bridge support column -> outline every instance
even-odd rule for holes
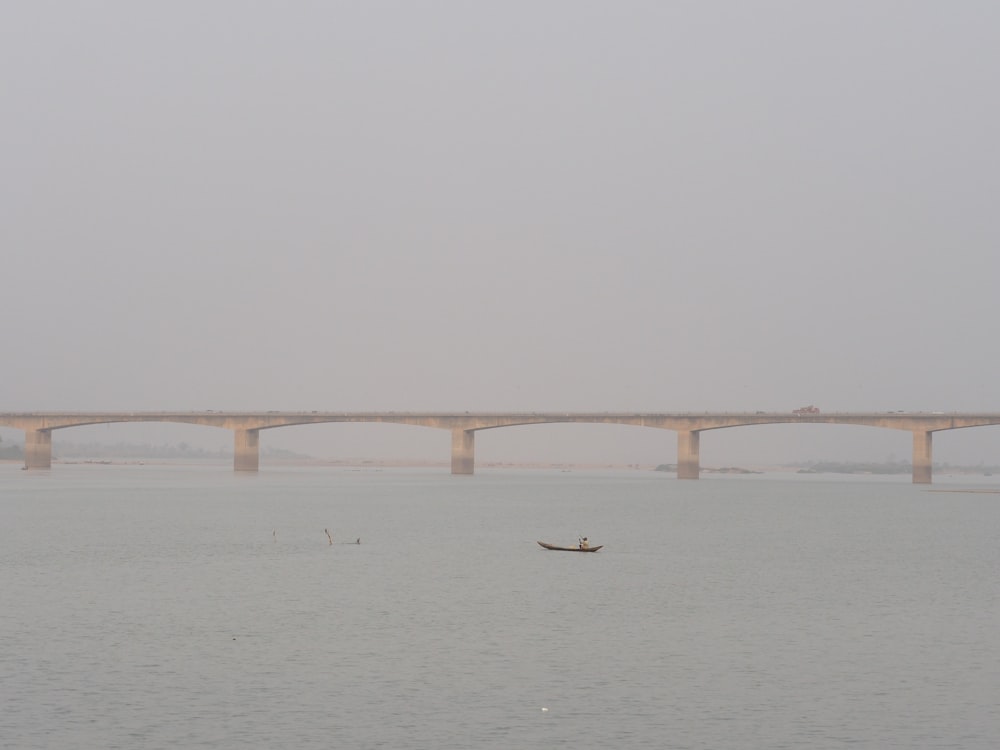
[[[234,471],[259,471],[259,429],[234,429]]]
[[[912,482],[916,484],[932,484],[932,432],[921,432],[913,431]]]
[[[475,454],[475,431],[460,428],[452,428],[451,474],[456,475],[470,475],[474,474]]]
[[[25,449],[24,456],[26,469],[51,469],[52,452],[51,443],[51,430],[25,430]]]
[[[698,479],[700,475],[700,431],[678,431],[677,479]]]

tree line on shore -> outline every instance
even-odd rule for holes
[[[136,459],[232,459],[233,453],[232,448],[221,448],[217,450],[209,450],[182,442],[178,444],[120,443],[109,445],[94,443],[77,443],[61,441],[54,441],[52,451],[54,459],[65,458],[113,458]],[[0,441],[0,459],[15,460],[24,458],[24,444],[13,443],[5,444]],[[284,458],[309,458],[291,451],[267,447],[262,447],[262,453],[271,457]]]

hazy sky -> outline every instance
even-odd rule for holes
[[[0,410],[70,409],[593,410],[784,410],[812,402],[827,410],[1000,410],[997,282],[1000,270],[1000,4],[991,1],[701,2],[467,2],[7,2],[0,13],[0,229],[2,300]],[[909,433],[785,427],[705,435],[702,461],[726,444],[721,460],[820,457],[862,442],[868,459],[909,458]],[[532,444],[564,444],[558,458],[617,454],[673,459],[673,434],[592,426],[481,433],[480,459]],[[276,431],[264,443],[364,451],[364,441],[384,439],[447,458],[448,434],[404,428],[342,426]],[[1000,460],[1000,427],[935,438],[935,459]],[[208,445],[230,444],[230,434],[209,430]]]

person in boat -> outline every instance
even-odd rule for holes
[[[589,549],[589,542],[587,537],[581,537],[579,541],[579,548],[582,550]]]

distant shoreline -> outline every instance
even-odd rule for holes
[[[700,474],[749,475],[772,474],[883,476],[902,476],[911,474],[911,466],[901,464],[866,464],[846,462],[815,462],[809,465],[755,464],[747,466],[701,467]],[[261,456],[260,467],[299,467],[357,469],[450,469],[450,461],[408,459],[322,459],[307,457],[273,457]],[[632,464],[593,462],[544,462],[486,461],[476,465],[476,469],[547,470],[568,472],[604,470],[646,472],[676,473],[672,464]],[[231,465],[232,456],[150,457],[68,456],[64,458],[53,457],[52,465],[99,465],[132,466]],[[1000,473],[1000,468],[979,466],[934,466],[935,474],[992,476]],[[0,457],[0,464],[23,464],[23,457]]]

